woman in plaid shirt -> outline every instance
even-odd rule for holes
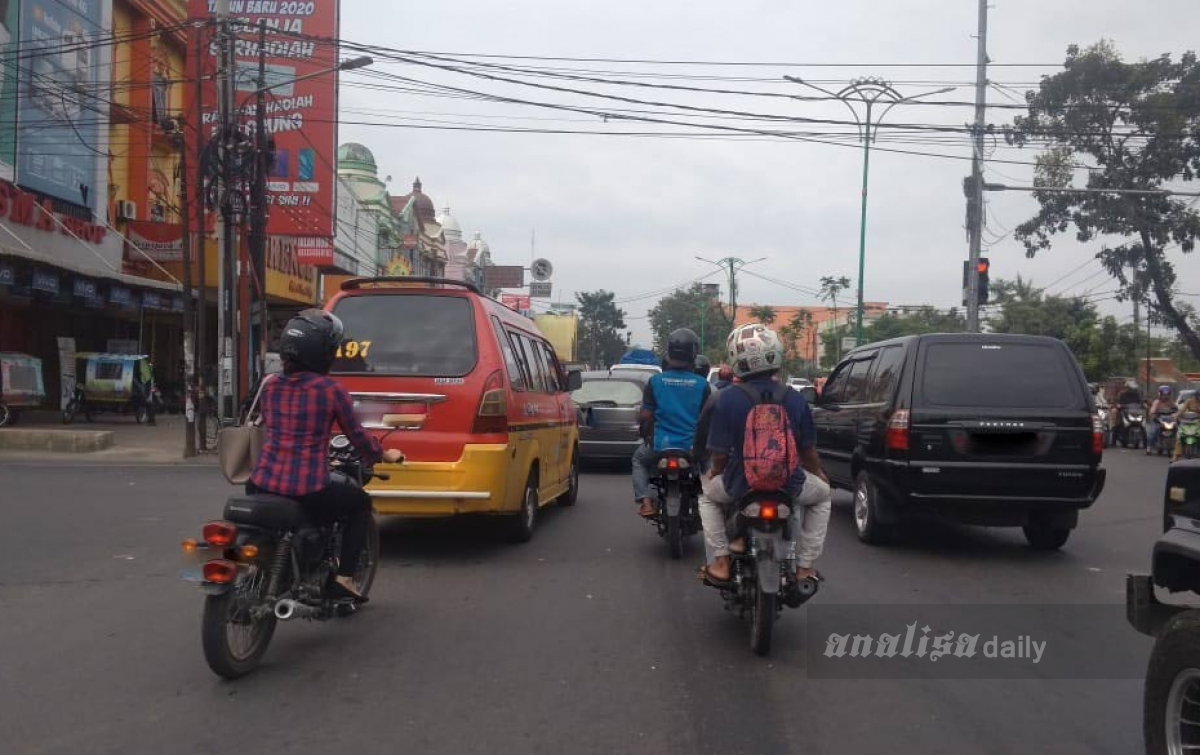
[[[247,488],[248,493],[263,492],[289,497],[300,502],[312,516],[320,520],[345,519],[335,592],[365,602],[353,584],[353,574],[366,539],[371,513],[371,498],[362,487],[331,477],[327,459],[327,446],[335,421],[369,465],[383,460],[393,464],[404,457],[397,449],[382,450],[379,441],[369,435],[353,415],[351,398],[344,388],[327,376],[344,333],[342,322],[332,314],[310,308],[288,321],[280,340],[280,352],[284,365],[284,374],[268,380],[262,389],[259,407],[265,431],[264,444]]]

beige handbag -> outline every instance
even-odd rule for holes
[[[263,389],[272,376],[268,375],[261,383],[247,414],[245,424],[221,429],[217,437],[217,446],[219,466],[226,479],[232,484],[243,485],[250,479],[262,447],[264,431],[261,417],[257,412]]]

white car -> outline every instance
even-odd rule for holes
[[[791,387],[797,389],[808,387],[813,387],[814,383],[810,380],[803,378],[794,377],[788,379],[787,384]]]
[[[615,372],[625,371],[629,371],[645,373],[662,373],[661,367],[656,365],[634,364],[616,364],[611,366],[609,372],[611,374]]]

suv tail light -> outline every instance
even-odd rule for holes
[[[1093,414],[1092,421],[1092,441],[1091,450],[1093,455],[1099,457],[1103,455],[1105,444],[1105,433],[1104,424],[1099,416]]]
[[[906,409],[897,409],[892,415],[888,423],[886,434],[886,449],[896,451],[909,451],[910,412]]]
[[[473,425],[472,432],[476,434],[486,434],[507,433],[508,426],[507,395],[501,370],[497,370],[489,375],[484,385],[476,418]]]

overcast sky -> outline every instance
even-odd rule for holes
[[[468,235],[481,230],[499,264],[529,263],[531,230],[536,229],[537,254],[554,262],[556,299],[571,300],[575,291],[607,288],[628,299],[716,271],[694,257],[768,258],[746,270],[803,287],[815,287],[821,275],[857,276],[862,152],[847,125],[773,122],[683,111],[532,88],[379,58],[373,71],[476,92],[606,112],[751,129],[828,132],[836,145],[758,136],[701,139],[502,133],[342,125],[340,141],[360,141],[372,150],[394,194],[403,194],[418,174],[439,208],[449,204]],[[448,0],[438,3],[347,0],[342,3],[342,39],[396,48],[441,53],[712,61],[696,66],[494,59],[483,61],[513,66],[570,68],[591,77],[753,92],[818,94],[780,79],[788,73],[834,88],[857,76],[885,76],[906,96],[953,84],[955,90],[930,99],[966,103],[974,99],[976,3],[968,0],[802,2],[798,0],[745,0],[739,3],[673,0],[509,0]],[[871,153],[865,297],[900,304],[955,305],[960,297],[961,262],[967,254],[961,181],[970,161],[879,151]],[[1061,63],[1068,45],[1110,38],[1128,60],[1197,48],[1200,16],[1195,0],[997,0],[990,13],[989,50],[994,64]],[[414,87],[400,82],[347,74],[341,92],[342,120],[479,127],[706,133],[686,126],[625,122],[593,115],[431,93],[367,90],[355,82]],[[841,103],[619,86],[492,71],[513,78],[640,100],[763,114],[844,121],[851,116]],[[1104,292],[1113,288],[1094,261],[1073,273],[1090,255],[1068,236],[1033,261],[1010,236],[989,247],[993,278],[1022,275],[1059,293]],[[882,131],[878,147],[970,158],[966,136],[894,129]],[[1052,68],[995,66],[990,71],[989,103],[1009,104]],[[963,125],[972,118],[971,107],[900,105],[888,114],[885,123]],[[1035,211],[1029,195],[989,194],[989,238],[999,237]],[[743,274],[739,302],[817,304],[811,296]],[[990,181],[1029,184],[1031,167],[997,162],[989,166]],[[636,339],[648,337],[644,314],[658,296],[625,302]],[[991,154],[997,160],[1031,161],[1036,151],[1008,149],[1001,142]],[[1192,257],[1181,266],[1181,280],[1200,291],[1200,260]],[[1019,111],[993,108],[988,121],[1004,125]],[[960,64],[935,68],[897,67],[899,63]],[[1125,317],[1130,306],[1106,302],[1107,310]],[[764,63],[753,67],[718,66],[717,62]]]

